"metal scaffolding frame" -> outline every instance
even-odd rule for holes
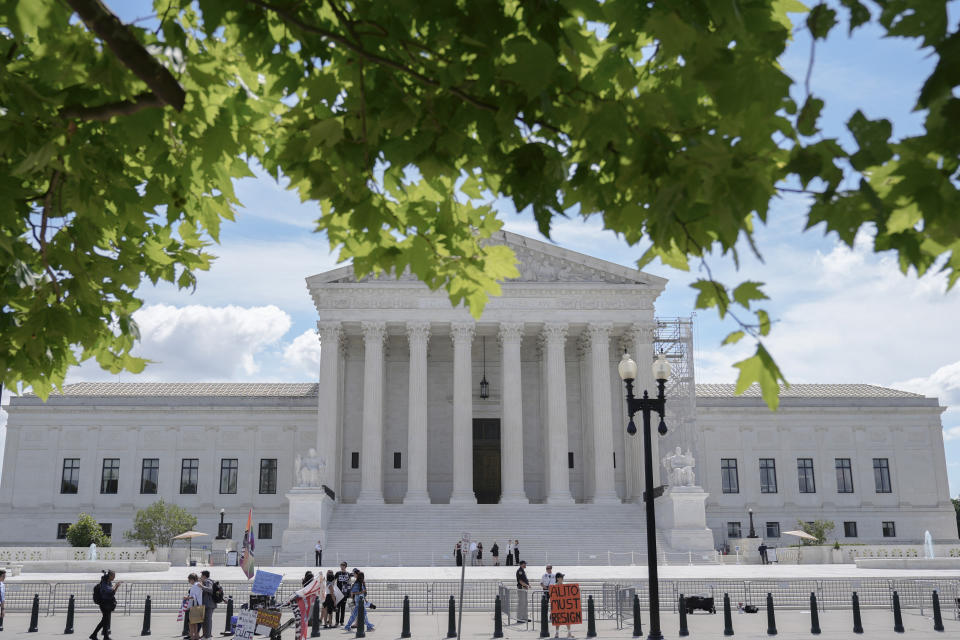
[[[678,445],[685,451],[689,449],[696,457],[700,458],[699,443],[696,427],[696,400],[693,331],[693,316],[687,317],[657,318],[654,339],[655,354],[664,353],[671,365],[671,376],[666,386],[667,404],[667,412],[666,421],[669,431],[662,441],[660,449],[662,455]]]

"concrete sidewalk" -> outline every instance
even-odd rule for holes
[[[863,635],[852,633],[852,618],[850,612],[832,611],[820,613],[821,636],[811,636],[809,614],[801,611],[785,611],[777,613],[778,638],[819,638],[825,640],[844,638],[860,638],[872,640],[888,640],[904,638],[956,638],[960,633],[960,622],[950,618],[944,620],[945,633],[934,632],[932,618],[913,611],[903,613],[906,634],[894,634],[892,612],[885,610],[863,610]],[[70,637],[82,640],[88,636],[100,618],[95,614],[79,614],[75,617],[74,636],[63,636],[65,615],[39,618],[38,633],[27,633],[29,614],[6,615],[2,637],[35,640]],[[411,616],[412,639],[441,640],[446,637],[448,616],[416,613]],[[768,638],[766,613],[762,608],[759,614],[733,614],[735,638]],[[690,638],[723,638],[723,615],[719,613],[714,615],[700,613],[688,616]],[[472,640],[488,640],[493,635],[493,616],[487,613],[464,613],[462,638]],[[399,640],[402,619],[399,613],[373,613],[371,617],[377,629],[367,635],[372,640]],[[116,640],[139,637],[142,627],[142,615],[118,615],[113,618],[112,637]],[[177,639],[183,623],[176,623],[176,613],[162,612],[153,616],[151,627],[152,637]],[[597,620],[598,640],[629,640],[632,636],[632,625],[618,630],[613,620]],[[508,640],[539,640],[539,625],[503,626],[504,638]],[[664,613],[661,618],[661,625],[665,638],[677,638],[679,623],[678,614]],[[320,629],[323,640],[351,640],[354,632]],[[214,619],[215,636],[219,637],[224,628],[225,617],[222,609],[218,609]],[[586,640],[585,624],[573,627],[573,636],[579,640]],[[641,618],[644,638],[648,631],[649,617],[645,611]],[[281,635],[288,640],[296,640],[292,626]],[[560,634],[561,639],[566,636],[565,627]],[[285,612],[284,621],[290,617]]]

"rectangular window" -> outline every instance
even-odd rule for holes
[[[197,494],[198,488],[198,475],[199,463],[198,459],[188,459],[186,458],[182,460],[180,490],[180,494]]]
[[[159,458],[144,458],[142,462],[141,482],[140,491],[141,494],[156,494],[158,490]]]
[[[837,490],[838,493],[854,493],[854,488],[851,461],[849,458],[836,458],[835,461],[836,470]]]
[[[401,462],[402,464],[401,452],[394,452],[393,459],[393,469],[402,469]]]
[[[574,452],[570,451],[569,453],[568,451],[568,469],[574,469]]]
[[[238,459],[221,459],[220,490],[220,494],[237,494],[238,463]]]
[[[118,492],[119,470],[119,458],[104,458],[103,463],[102,470],[100,494],[115,494]]]
[[[766,522],[765,527],[765,538],[780,538],[780,522]]]
[[[727,522],[727,538],[741,538],[741,522]]]
[[[351,469],[359,469],[359,452],[351,452]]]
[[[896,537],[895,523],[892,521],[882,521],[882,533],[883,537]]]
[[[112,523],[99,523],[104,535],[109,536],[107,537],[112,537]]]
[[[258,539],[263,540],[272,539],[272,523],[258,523]]]
[[[616,462],[616,453],[614,450],[613,455],[613,468],[615,469],[617,465]]]
[[[737,461],[735,458],[726,458],[721,460],[722,488],[722,493],[739,493],[739,487]]]
[[[777,487],[775,459],[771,458],[762,458],[759,460],[760,472],[760,487],[761,493],[777,493]]]
[[[889,462],[887,458],[873,458],[873,464],[876,493],[892,493],[889,466]]]
[[[813,460],[812,458],[798,458],[797,462],[799,489],[799,493],[816,493]]]
[[[78,491],[80,462],[79,458],[64,458],[63,464],[61,488],[60,494],[76,494]]]
[[[261,459],[259,483],[259,494],[275,494],[277,489],[277,459]]]
[[[67,530],[71,523],[57,523],[57,534],[56,538],[59,540],[64,540],[67,536]]]
[[[857,523],[854,521],[846,521],[843,523],[844,529],[844,536],[848,538],[857,538]]]

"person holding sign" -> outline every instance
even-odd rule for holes
[[[567,627],[567,638],[572,638],[571,624],[582,624],[582,614],[580,588],[578,584],[564,584],[564,574],[557,572],[554,577],[555,581],[549,588],[550,609],[551,623],[556,626],[555,637],[559,637],[559,629],[562,624]]]

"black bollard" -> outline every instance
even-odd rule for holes
[[[151,636],[151,599],[150,595],[147,595],[145,601],[143,622],[140,636]]]
[[[817,635],[821,633],[819,622],[817,599],[815,593],[811,591],[810,598],[811,630],[811,634]]]
[[[541,638],[546,638],[550,636],[549,632],[548,609],[548,598],[546,593],[543,593],[541,600],[541,630],[539,636]]]
[[[456,606],[454,597],[451,595],[449,599],[448,610],[448,631],[446,637],[449,638],[457,638],[456,611]]]
[[[35,593],[33,600],[28,631],[30,633],[38,632],[39,601],[39,595]]]
[[[685,637],[689,635],[689,631],[687,625],[687,609],[684,594],[680,594],[679,599],[679,622],[680,626],[679,631],[679,637]]]
[[[594,601],[592,595],[588,595],[588,624],[586,638],[594,638],[597,636],[595,620]]]
[[[357,606],[359,607],[356,624],[357,624],[356,638],[364,638],[366,633],[366,621],[365,602],[364,598],[358,597],[358,602]]]
[[[944,626],[942,620],[939,598],[937,590],[933,590],[932,594],[934,625],[934,630],[940,632],[944,632]]]
[[[232,596],[228,596],[226,603],[226,614],[224,630],[221,634],[223,636],[233,636],[232,624],[231,624],[233,615],[234,605]]]
[[[728,593],[724,593],[723,607],[724,609],[724,636],[730,636],[734,635],[734,630],[733,630],[729,596]]]
[[[503,638],[502,623],[502,608],[501,599],[498,594],[495,599],[494,624],[494,629],[493,638]],[[409,636],[403,636],[408,638]]]
[[[313,606],[311,609],[311,630],[310,637],[315,638],[320,637],[320,610],[321,610],[319,597],[314,600]]]
[[[893,602],[894,624],[894,631],[898,633],[903,633],[905,630],[903,625],[900,601],[898,593],[895,589],[893,592]]]
[[[768,592],[766,601],[767,615],[767,622],[768,626],[767,633],[769,635],[777,635],[774,605],[772,595],[772,593]]]
[[[64,633],[65,635],[74,634],[74,629],[75,599],[73,594],[70,594],[68,602],[67,615]]]
[[[637,638],[642,637],[641,618],[640,614],[641,612],[640,608],[639,595],[634,593],[633,604],[633,610],[634,624],[632,637]]]
[[[411,638],[410,623],[410,619],[409,598],[405,595],[403,600],[402,617],[402,625],[401,638]]]
[[[861,618],[858,594],[855,590],[852,595],[853,619],[853,632],[859,634],[863,633],[862,621]]]

